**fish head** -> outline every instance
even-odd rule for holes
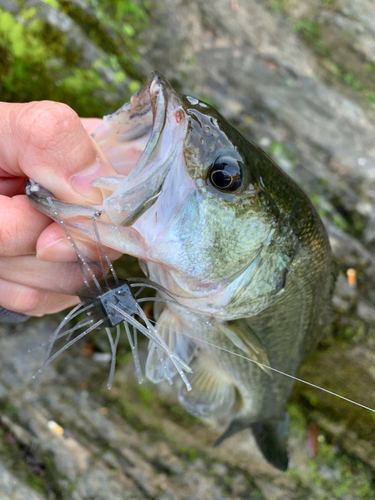
[[[255,314],[266,307],[274,295],[282,292],[286,274],[295,251],[296,243],[293,232],[285,217],[285,211],[273,196],[272,189],[277,186],[279,169],[259,147],[250,142],[210,105],[193,97],[180,95],[174,91],[164,77],[152,72],[147,83],[119,110],[106,118],[92,135],[120,175],[95,179],[92,184],[103,192],[102,217],[98,220],[100,236],[103,244],[139,258],[142,266],[147,275],[202,313],[226,320]],[[65,220],[68,227],[95,238],[83,221],[83,208],[76,207]]]

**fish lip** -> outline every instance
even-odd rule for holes
[[[170,95],[171,88],[169,84],[165,78],[159,72],[154,71],[150,73],[148,79],[147,86],[150,98],[150,101],[153,113],[153,118],[155,118],[156,113],[158,104],[157,99],[159,92],[162,92],[164,100],[165,105],[164,116],[166,113],[167,107]]]
[[[152,118],[153,120],[151,134],[148,142],[137,163],[143,162],[148,159],[159,144],[161,134],[165,127],[167,111],[171,88],[166,80],[160,73],[154,71],[149,74],[148,80],[144,88],[148,97],[152,112]],[[130,101],[133,106],[133,98],[139,102],[139,97],[143,98],[142,89],[133,96]],[[157,140],[153,143],[153,139],[157,136]]]
[[[166,79],[159,73],[154,71],[149,74],[147,83],[142,87],[131,97],[130,102],[135,109],[140,108],[146,108],[141,111],[145,112],[150,105],[151,107],[153,117],[152,132],[157,132],[160,134],[164,128],[167,109],[168,104],[172,89]],[[157,124],[155,119],[158,114],[162,114],[163,116],[163,121]],[[142,154],[142,157],[148,148],[150,141],[149,141]],[[162,95],[162,99],[158,98],[160,92]],[[162,107],[162,112],[160,113],[160,107]],[[156,131],[155,127],[160,127]],[[156,142],[154,148],[157,144]]]
[[[152,127],[148,141],[140,157],[124,181],[112,195],[104,201],[103,206],[105,211],[112,222],[119,226],[132,226],[156,201],[161,193],[164,182],[177,154],[177,148],[181,146],[181,138],[185,136],[185,129],[186,121],[182,119],[182,114],[175,122],[172,117],[181,109],[181,100],[171,87],[167,81],[160,73],[152,72],[149,77],[148,82],[137,92],[133,95],[130,101],[130,120],[134,120],[135,126],[137,126],[137,117],[142,118],[151,111],[152,115]]]

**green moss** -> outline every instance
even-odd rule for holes
[[[293,151],[289,149],[281,142],[277,141],[273,141],[269,149],[270,154],[276,162],[281,164],[282,166],[287,167],[294,168],[298,164],[299,160],[297,154]]]
[[[151,385],[149,384],[145,384],[143,385],[139,385],[138,390],[139,397],[141,402],[147,405],[149,405],[154,401],[155,397],[155,393]]]
[[[12,418],[14,418],[18,417],[18,409],[12,405],[9,401],[5,400],[7,401],[2,402],[2,412]]]
[[[199,424],[199,420],[198,418],[193,416],[186,412],[186,410],[178,403],[174,404],[173,404],[168,407],[169,411],[169,415],[171,419],[172,420],[182,425],[201,425]]]
[[[309,475],[316,485],[323,489],[333,499],[341,499],[347,494],[359,500],[371,500],[374,498],[375,490],[373,486],[374,475],[372,471],[361,463],[337,452],[335,448],[330,444],[324,442],[320,444],[317,455],[311,462]],[[332,479],[328,474],[321,475],[321,466],[325,469],[332,469]]]
[[[132,1],[114,0],[106,2],[101,2],[94,0],[90,0],[85,8],[79,7],[66,0],[61,0],[60,4],[66,14],[68,14],[85,32],[92,40],[108,54],[115,55],[119,64],[131,78],[140,80],[143,76],[132,62],[133,56],[137,52],[138,44],[136,34],[146,27],[147,23],[147,14],[145,8]]]
[[[318,23],[313,21],[310,19],[290,19],[290,23],[295,31],[301,34],[307,42],[312,43],[316,43],[317,39],[319,39],[321,35],[321,27]]]
[[[140,385],[134,385],[133,387],[129,388],[127,400],[129,400],[129,390],[131,394],[131,398],[136,404],[140,402],[143,403],[145,409],[154,415],[158,415],[161,419],[166,417],[177,424],[185,426],[192,426],[201,425],[198,418],[188,414],[184,408],[176,401],[157,392],[154,385],[147,381]]]
[[[333,204],[328,201],[321,193],[310,192],[309,197],[315,208],[322,219],[327,219],[334,223],[339,229],[347,231],[350,229],[349,225],[345,218],[337,211]]]
[[[334,346],[330,346],[324,350],[319,350],[314,353],[301,368],[299,375],[301,379],[311,382],[318,386],[372,408],[375,397],[372,378],[365,369],[361,370],[360,364],[353,361],[346,354],[344,349],[335,342]],[[375,414],[353,404],[319,390],[297,382],[293,395],[294,403],[298,400],[300,409],[312,418],[316,415],[322,415],[330,421],[343,424],[345,429],[351,430],[360,438],[375,446],[374,436]]]
[[[185,460],[189,462],[191,462],[195,460],[198,456],[198,450],[194,448],[191,448],[185,445],[179,444],[178,449],[178,454]]]
[[[351,98],[355,99],[364,105],[375,102],[375,68],[373,62],[366,60],[363,53],[358,53],[354,42],[356,34],[338,28],[330,16],[324,16],[321,12],[328,11],[332,12],[337,9],[336,0],[318,0],[314,2],[307,3],[303,9],[299,9],[299,2],[294,0],[268,0],[267,3],[269,7],[284,14],[292,28],[301,39],[316,54],[319,67],[319,76],[331,85],[339,87],[339,91],[345,93]]]
[[[53,7],[57,9],[59,8],[59,4],[57,0],[40,0],[44,3]]]
[[[306,432],[307,424],[307,420],[305,415],[298,404],[291,402],[288,406],[288,412],[290,417],[291,423],[291,428],[295,429],[299,434],[303,434]]]
[[[340,229],[344,231],[347,229],[347,223],[343,217],[339,214],[336,213],[332,215],[332,220],[335,225]]]
[[[136,80],[133,80],[133,81],[129,83],[129,89],[131,93],[135,93],[140,87],[141,86],[141,82]]]
[[[38,448],[27,446],[23,443],[18,442],[16,436],[11,432],[2,427],[0,430],[0,451],[2,460],[7,468],[22,482],[30,487],[37,492],[49,498],[53,498],[57,500],[63,500],[65,492],[60,483],[61,476],[55,468],[53,459],[48,452],[42,452]],[[7,416],[12,416],[14,421],[15,416],[11,413]],[[7,409],[3,412],[7,414]]]
[[[274,0],[276,1],[272,1],[272,4],[271,2],[270,7],[274,10],[282,12],[286,11],[285,2],[284,0]]]
[[[139,411],[137,406],[124,399],[120,399],[117,404],[112,400],[111,406],[112,408],[114,403],[120,409],[120,414],[125,421],[129,423],[133,428],[139,432],[150,430],[149,426],[144,424],[141,419]]]
[[[340,499],[346,495],[361,500],[369,500],[373,498],[375,493],[374,484],[375,475],[373,470],[369,467],[340,450],[340,442],[324,434],[324,439],[319,441],[318,450],[316,456],[310,460],[304,470],[289,470],[286,474],[291,476],[295,482],[300,483],[298,487],[301,492],[304,485],[313,484],[315,488],[321,489],[324,493],[321,498]],[[309,391],[308,401],[311,406],[307,409],[304,401],[290,403],[288,407],[291,418],[291,427],[292,431],[302,444],[306,439],[307,421],[319,422],[318,416],[325,413],[321,405],[321,399],[317,390],[314,394]],[[319,414],[314,412],[311,408],[319,404]],[[340,423],[340,419],[335,416],[334,420],[336,428]],[[311,496],[311,492],[306,492],[306,498],[320,498],[315,496]],[[330,419],[330,415],[326,413],[324,418]]]
[[[0,90],[3,100],[11,102],[23,102],[46,99],[64,102],[71,106],[82,116],[102,116],[120,107],[139,86],[145,76],[137,68],[138,52],[138,33],[147,26],[148,17],[145,8],[130,0],[113,0],[103,3],[90,2],[79,7],[63,0],[47,0],[32,9],[22,2],[15,15],[0,7]],[[49,9],[49,17],[56,10],[67,14],[87,36],[76,40],[48,22],[45,9]],[[98,57],[90,65],[86,59],[88,39],[96,45]]]

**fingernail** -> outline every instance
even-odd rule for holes
[[[94,164],[80,173],[75,175],[71,177],[70,181],[73,188],[80,196],[91,203],[96,204],[101,204],[103,200],[101,192],[99,189],[92,186],[90,184],[93,180],[101,176],[109,175],[107,166],[98,157]]]
[[[66,239],[60,239],[41,248],[38,248],[37,255],[36,255],[39,260],[51,262],[57,262],[64,263],[73,262],[77,261],[77,254],[70,242]],[[75,243],[78,248],[79,252],[83,254],[84,257],[89,257],[90,253],[89,249],[86,245],[81,242],[76,240]]]
[[[95,179],[99,177],[103,177],[117,174],[117,172],[108,160],[107,160],[97,144],[91,136],[90,139],[97,154],[94,163],[84,170],[72,176],[70,179],[71,184],[74,190],[83,198],[93,204],[101,204],[103,200],[101,192],[98,188],[93,187],[90,183]]]

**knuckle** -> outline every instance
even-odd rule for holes
[[[12,235],[9,229],[10,228],[7,228],[5,224],[0,224],[0,256],[3,256],[8,255],[9,251],[9,244],[12,240]]]
[[[11,256],[18,255],[23,252],[28,252],[31,244],[27,245],[30,233],[30,220],[25,216],[24,207],[15,196],[9,203],[4,203],[4,206],[0,206],[0,256]]]
[[[18,312],[21,312],[27,314],[31,314],[41,307],[45,301],[45,293],[37,289],[31,288],[23,288],[15,293],[12,302],[12,309]]]
[[[42,101],[28,104],[24,109],[18,124],[20,130],[25,133],[28,138],[28,142],[38,149],[45,150],[53,149],[66,139],[66,137],[78,126],[82,126],[78,116],[72,108],[65,104],[51,101]]]

